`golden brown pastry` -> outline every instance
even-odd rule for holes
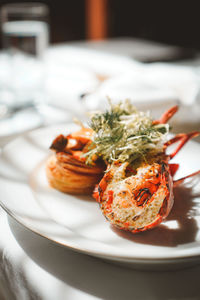
[[[105,166],[96,163],[92,166],[87,165],[83,156],[84,151],[89,143],[91,143],[92,130],[87,128],[83,128],[79,131],[74,133],[67,136],[59,135],[53,142],[50,148],[55,152],[48,160],[46,166],[46,172],[49,183],[54,188],[66,193],[77,194],[90,194],[93,190],[95,186],[99,181],[102,177]]]

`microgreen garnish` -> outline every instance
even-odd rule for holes
[[[162,124],[152,125],[152,119],[148,112],[143,112],[139,111],[127,100],[113,105],[110,101],[110,109],[103,113],[96,113],[91,116],[90,126],[94,131],[93,140],[89,148],[87,153],[84,154],[89,164],[92,162],[92,158],[94,154],[101,158],[105,161],[111,163],[117,160],[123,162],[127,161],[131,164],[133,164],[139,159],[147,157],[149,154],[154,155],[162,151],[165,137],[169,130],[168,124]]]

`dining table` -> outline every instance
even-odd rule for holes
[[[200,130],[200,54],[192,58],[164,62],[160,61],[166,54],[166,46],[157,45],[142,41],[121,38],[123,39],[110,39],[100,42],[88,42],[84,41],[59,44],[50,46],[46,55],[46,61],[47,75],[45,89],[47,100],[33,110],[29,108],[19,112],[11,118],[4,120],[0,120],[0,150],[2,154],[16,138],[26,138],[33,131],[47,129],[51,126],[61,127],[66,126],[73,121],[74,117],[79,119],[83,122],[87,121],[87,111],[99,109],[107,106],[105,96],[109,95],[118,102],[118,94],[121,99],[133,96],[136,105],[152,110],[156,117],[165,109],[178,102],[180,106],[180,115],[174,118],[172,125],[174,129],[173,133]],[[6,212],[3,188],[0,192],[1,203],[0,212],[0,300],[87,300],[98,299],[121,300],[125,299],[158,300],[200,300],[200,294],[199,278],[200,272],[200,259],[199,243],[196,247],[199,252],[189,264],[186,257],[184,263],[174,264],[161,263],[158,268],[154,265],[135,263],[129,263],[111,259],[65,245],[43,235],[25,225],[6,208]],[[10,122],[26,113],[40,116],[31,128],[11,129]],[[192,224],[185,221],[184,230],[174,235],[182,243],[185,238],[185,248],[196,242],[191,237],[192,233],[186,228]],[[176,248],[179,242],[169,241],[167,247]],[[145,246],[145,238],[141,242],[139,238],[135,240],[140,244],[140,249]],[[161,246],[156,241],[150,242],[156,245],[158,253]],[[148,53],[154,61],[147,62]],[[199,137],[194,146],[199,149]],[[13,197],[24,197],[16,194],[13,189]],[[0,82],[4,75],[0,69]],[[0,54],[0,65],[3,58],[4,54]],[[195,165],[200,168],[199,158]],[[160,59],[156,63],[156,54]],[[170,236],[167,230],[166,240]]]

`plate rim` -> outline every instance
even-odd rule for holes
[[[6,212],[8,216],[12,218],[18,223],[27,229],[43,238],[47,239],[48,241],[52,242],[57,245],[62,247],[71,249],[72,250],[80,253],[102,258],[109,259],[116,261],[121,261],[123,258],[123,262],[144,263],[148,262],[149,263],[159,263],[157,264],[173,262],[174,263],[181,262],[186,259],[191,259],[200,258],[200,254],[188,256],[174,257],[164,258],[166,257],[160,258],[147,258],[143,257],[137,258],[138,257],[119,256],[115,256],[107,253],[105,256],[102,256],[102,253],[94,252],[89,252],[85,249],[81,249],[70,245],[65,244],[55,240],[40,232],[32,228],[31,228],[26,224],[22,222],[7,208],[2,203],[0,199],[0,205],[2,209]],[[56,223],[53,219],[52,222]]]

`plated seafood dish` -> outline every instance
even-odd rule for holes
[[[167,217],[171,210],[174,202],[173,188],[188,178],[199,174],[200,170],[177,180],[172,180],[179,167],[177,163],[171,163],[171,159],[175,157],[187,141],[199,135],[200,132],[181,133],[170,139],[167,139],[170,128],[167,121],[177,112],[178,107],[174,106],[164,113],[159,120],[153,120],[148,112],[138,111],[128,100],[116,104],[110,103],[110,109],[105,112],[95,112],[91,114],[89,127],[81,126],[80,130],[66,136],[60,135],[55,138],[50,148],[54,153],[48,160],[46,166],[46,172],[48,180],[51,186],[63,192],[75,194],[92,194],[98,203],[103,214],[110,223],[118,228],[135,233],[151,229],[158,225]],[[167,150],[169,146],[178,143],[170,155]]]

